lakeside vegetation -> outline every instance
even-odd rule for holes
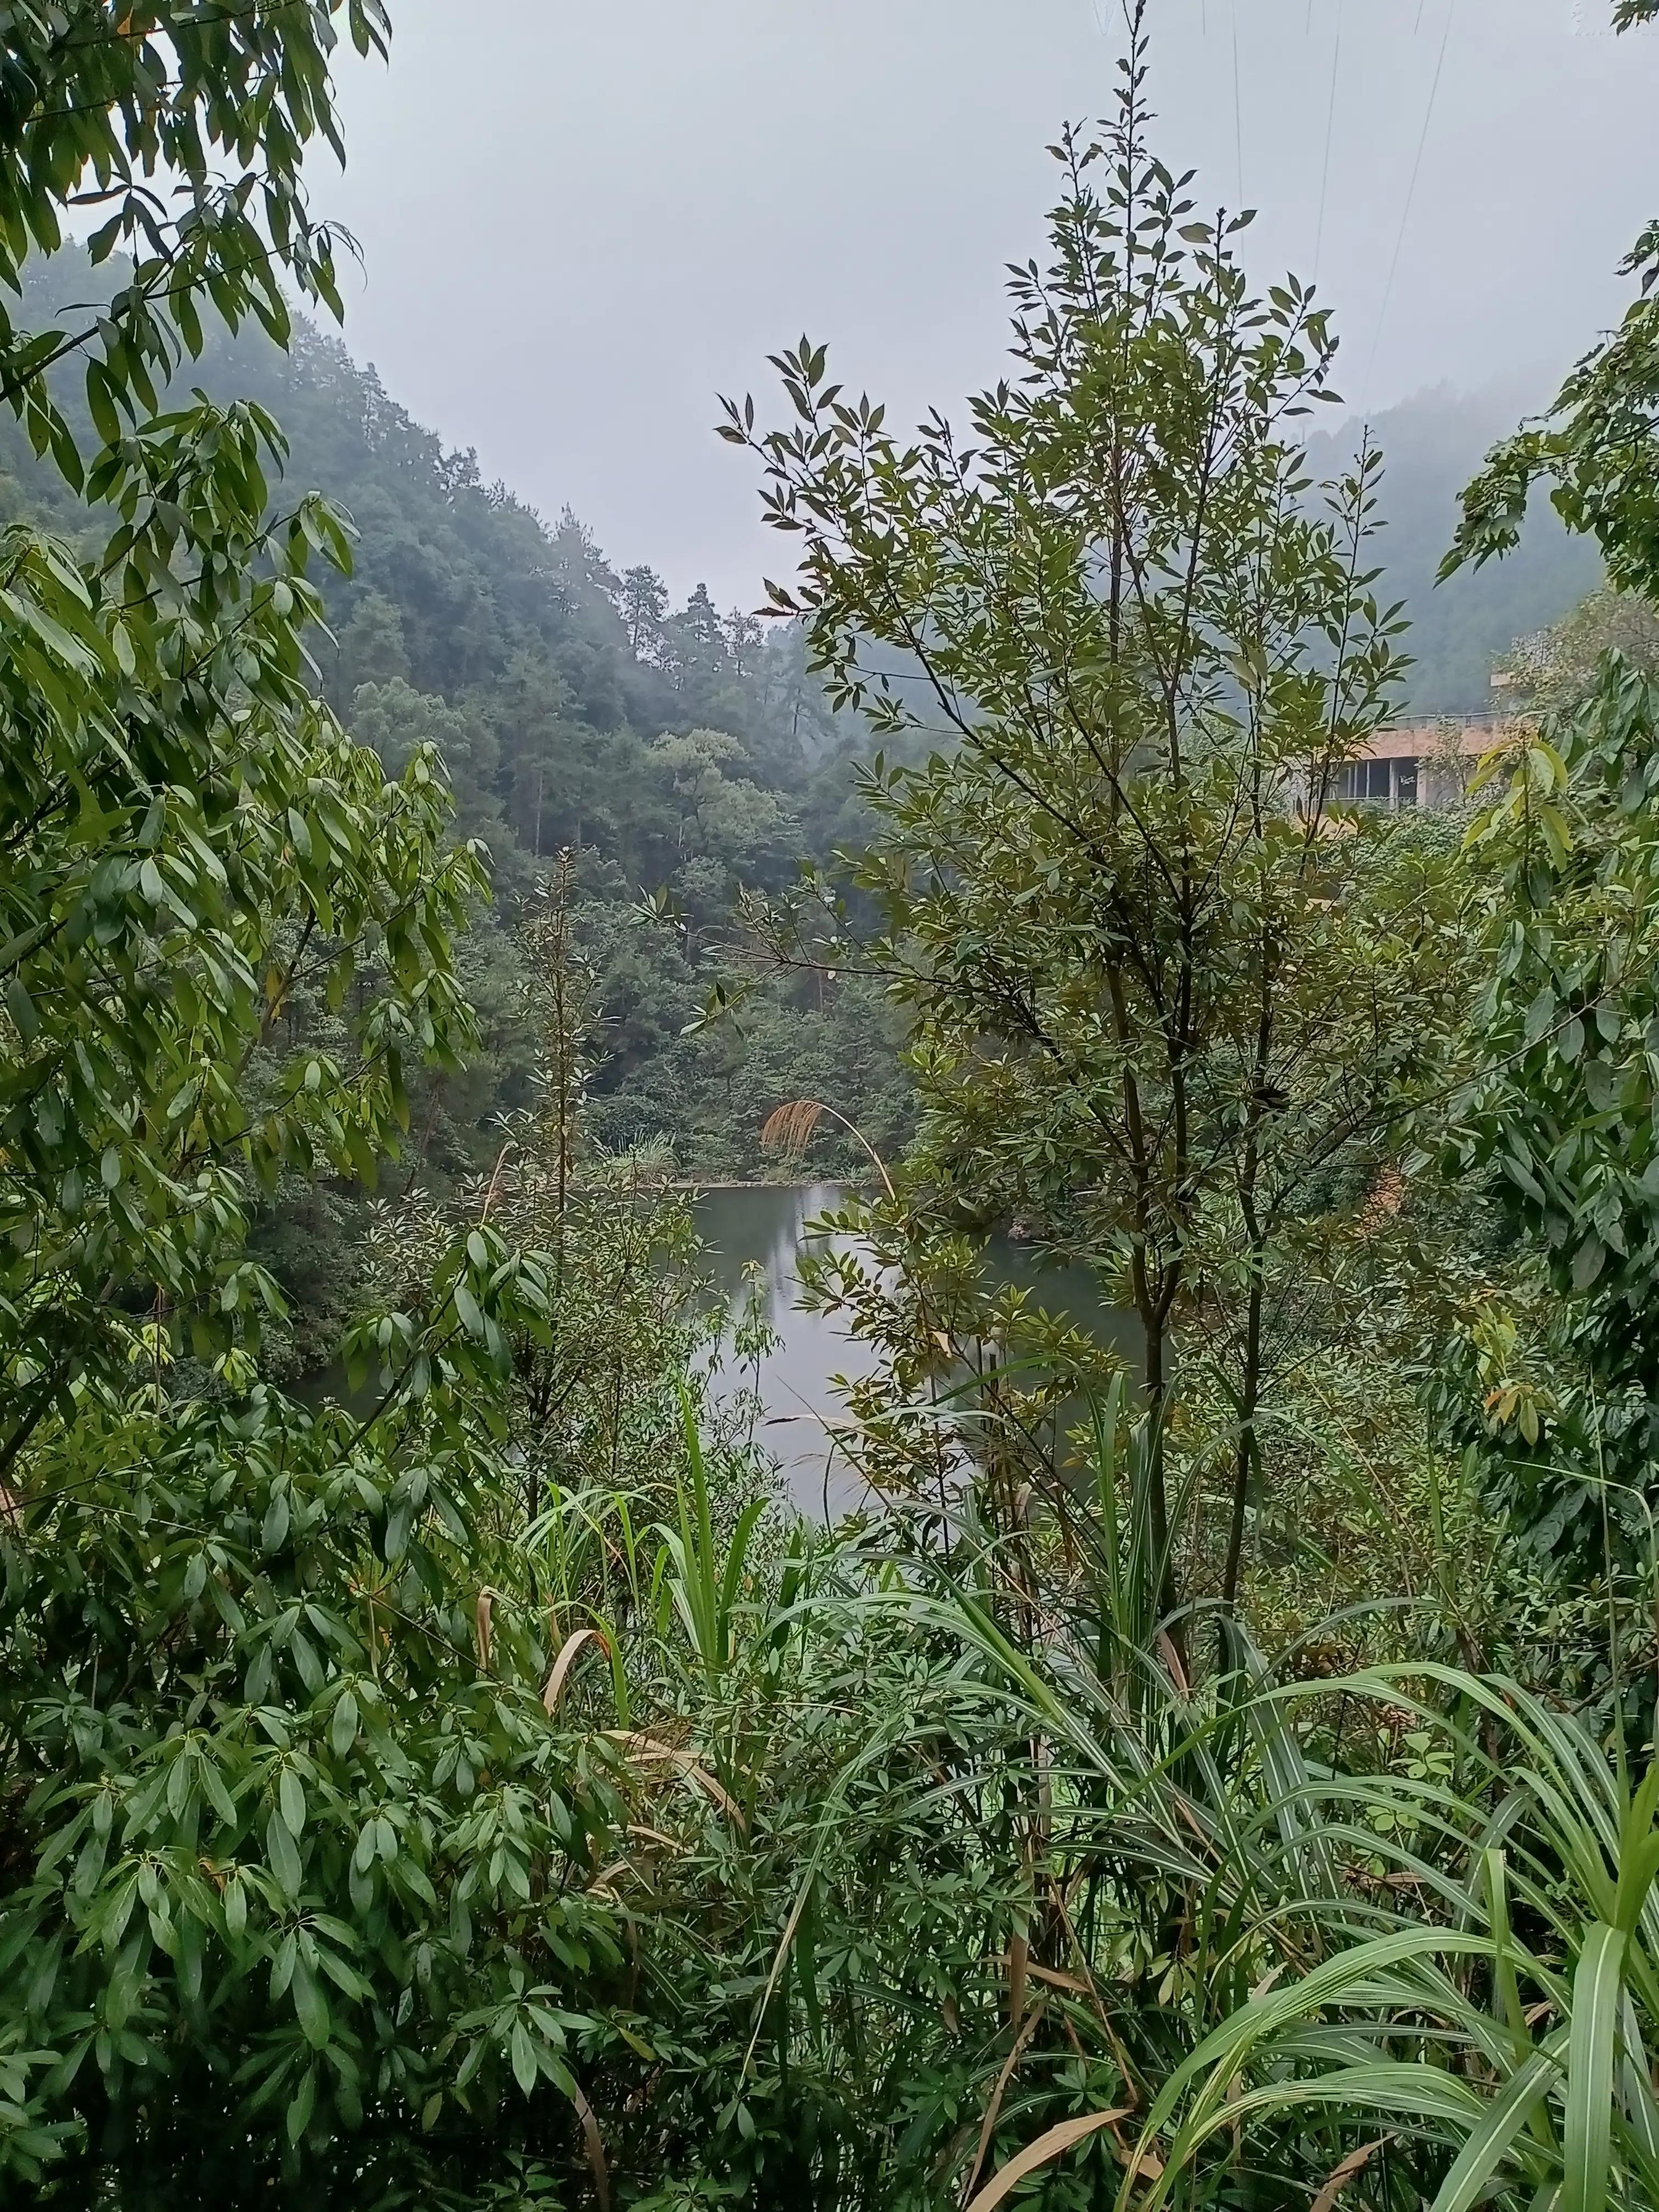
[[[1444,571],[1500,576],[1540,487],[1599,590],[1509,655],[1515,727],[1458,811],[1351,808],[1340,773],[1410,696],[1412,635],[1384,577],[1385,452],[1330,453],[1335,331],[1310,290],[1247,275],[1248,219],[1213,216],[1157,149],[1144,0],[1131,0],[1114,112],[1061,139],[1047,252],[1012,275],[1011,358],[966,425],[901,431],[807,337],[723,418],[784,548],[770,628],[611,567],[574,519],[551,530],[427,435],[295,308],[337,313],[334,241],[301,187],[306,149],[333,139],[332,43],[385,46],[380,0],[234,9],[29,3],[13,9],[0,112],[0,396],[9,407],[0,624],[0,2187],[19,2205],[565,2208],[1091,2212],[1631,2212],[1659,2201],[1659,1565],[1652,1517],[1659,1390],[1658,229],[1638,241],[1628,317],[1463,489]],[[863,1180],[807,1286],[877,1357],[848,1390],[841,1441],[884,1504],[834,1528],[793,1517],[741,1413],[702,1396],[709,1327],[685,1175],[798,1164]],[[986,1273],[986,1237],[1013,1220],[1093,1273],[1138,1333],[1133,1362]],[[287,1385],[341,1350],[352,1403],[301,1404]],[[88,179],[108,196],[84,255],[60,234]]]

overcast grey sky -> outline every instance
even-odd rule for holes
[[[783,547],[757,524],[751,467],[712,435],[716,392],[765,388],[764,356],[805,331],[829,342],[838,373],[910,417],[997,374],[1003,331],[1002,264],[1040,251],[1054,173],[1043,150],[1062,121],[1101,112],[1120,46],[1118,0],[395,0],[392,64],[343,69],[349,167],[316,170],[317,204],[357,234],[367,264],[348,289],[347,341],[410,410],[550,516],[571,503],[618,565],[648,559],[680,593],[705,578],[722,604],[750,603]],[[1659,36],[1607,37],[1605,0],[1154,0],[1156,140],[1171,167],[1198,166],[1206,197],[1259,207],[1249,258],[1262,283],[1288,267],[1318,282],[1345,337],[1338,386],[1356,407],[1377,408],[1441,379],[1468,386],[1516,374],[1537,392],[1623,305],[1614,265],[1659,201]]]

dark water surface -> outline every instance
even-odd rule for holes
[[[762,1406],[756,1440],[779,1462],[801,1511],[831,1520],[866,1503],[866,1486],[856,1470],[831,1448],[825,1425],[842,1412],[833,1377],[866,1373],[875,1364],[868,1349],[823,1315],[801,1310],[797,1261],[812,1222],[843,1200],[842,1187],[825,1182],[810,1186],[708,1190],[695,1202],[698,1230],[708,1249],[704,1263],[728,1310],[714,1395],[729,1400],[744,1388],[756,1388]],[[1031,1248],[1000,1238],[992,1240],[987,1256],[993,1280],[1029,1288],[1045,1309],[1108,1340],[1122,1342],[1125,1320],[1105,1305],[1095,1275],[1082,1266],[1043,1265]],[[752,1294],[767,1325],[781,1340],[759,1363],[738,1366],[732,1348],[732,1333]]]

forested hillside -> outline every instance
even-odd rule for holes
[[[678,609],[648,566],[617,572],[573,515],[550,526],[410,417],[335,337],[301,320],[286,352],[255,329],[213,337],[191,380],[268,407],[289,442],[285,487],[325,490],[355,525],[351,574],[328,581],[327,627],[310,638],[325,693],[348,726],[398,773],[422,743],[437,746],[453,782],[456,834],[486,845],[494,896],[460,946],[461,964],[483,1030],[465,1073],[430,1073],[416,1103],[415,1158],[398,1169],[439,1192],[487,1170],[502,1140],[501,1117],[532,1097],[538,1051],[515,928],[526,899],[562,850],[574,855],[572,949],[598,1045],[587,1085],[589,1140],[603,1150],[658,1148],[666,1173],[716,1178],[764,1172],[757,1133],[773,1108],[799,1094],[832,1096],[880,1148],[901,1142],[908,1115],[894,1026],[878,989],[857,978],[754,976],[736,915],[740,893],[777,893],[862,830],[851,768],[869,747],[858,718],[830,719],[798,629],[716,608],[701,586]],[[349,1302],[363,1220],[362,1196],[344,1189],[289,1194],[264,1219],[260,1243],[295,1298],[307,1359],[330,1340]],[[81,536],[85,515],[10,423],[0,434],[0,514],[38,514]],[[68,252],[32,274],[27,301],[39,313],[83,294],[91,277],[80,255]],[[717,984],[740,1001],[730,1018],[691,1033]],[[70,416],[87,419],[71,380]]]
[[[733,974],[733,907],[739,887],[775,890],[859,830],[849,763],[869,748],[857,718],[831,719],[796,628],[763,624],[749,609],[718,610],[700,586],[678,609],[647,565],[617,569],[568,511],[550,526],[413,420],[334,336],[301,320],[286,352],[252,328],[234,339],[216,332],[191,381],[267,406],[288,441],[285,490],[319,489],[344,507],[355,527],[350,575],[330,580],[324,601],[333,640],[312,638],[326,696],[345,720],[395,769],[424,740],[439,744],[457,792],[456,831],[488,842],[498,917],[508,921],[544,864],[567,847],[580,856],[580,940],[591,962],[605,1045],[593,1100],[605,1143],[670,1143],[687,1173],[731,1174],[755,1165],[754,1134],[769,1106],[835,1072],[838,1087],[889,1134],[900,1094],[883,1085],[863,1045],[880,1020],[869,1000],[816,980],[799,1002],[751,1002],[740,1034],[682,1040],[714,975]],[[85,529],[52,472],[34,463],[19,428],[5,426],[0,512],[36,512]],[[27,301],[36,310],[84,291],[89,276],[79,256],[67,252],[32,276]],[[502,1031],[491,1041],[509,1059],[514,1042]]]
[[[396,769],[422,741],[438,745],[454,781],[457,831],[488,844],[495,903],[462,955],[485,1025],[486,1051],[463,1081],[436,1079],[420,1120],[421,1170],[439,1186],[481,1169],[501,1110],[525,1102],[534,1074],[511,923],[541,870],[566,847],[577,854],[578,943],[603,1043],[590,1088],[593,1137],[608,1148],[666,1146],[684,1174],[717,1177],[761,1171],[757,1133],[772,1107],[797,1095],[831,1097],[884,1152],[901,1143],[910,1117],[893,1022],[878,991],[854,974],[756,983],[734,913],[740,892],[775,893],[867,832],[852,771],[872,742],[857,716],[830,716],[798,629],[716,608],[701,587],[678,610],[649,565],[616,566],[568,510],[551,526],[410,416],[336,337],[302,320],[286,351],[256,330],[213,333],[191,376],[210,392],[244,395],[270,408],[289,442],[286,482],[339,500],[356,526],[352,573],[327,584],[328,636],[312,639],[326,696],[348,725]],[[1381,590],[1407,603],[1413,662],[1400,696],[1414,712],[1481,711],[1493,659],[1575,605],[1600,574],[1594,553],[1543,510],[1511,560],[1435,586],[1462,484],[1510,418],[1503,396],[1435,390],[1386,411],[1371,428],[1382,453]],[[53,472],[35,463],[19,428],[0,429],[0,513],[40,513],[73,533],[85,526]],[[85,263],[71,250],[30,271],[27,300],[42,312],[86,288]],[[284,1248],[294,1288],[311,1254],[316,1298],[337,1267],[315,1218]],[[1315,465],[1338,468],[1363,427],[1352,422],[1310,444]],[[716,983],[743,992],[737,1018],[695,1028]]]
[[[833,1092],[878,1142],[897,1142],[905,1123],[904,1087],[879,996],[855,981],[749,990],[738,1020],[688,1036],[714,982],[747,980],[735,908],[740,890],[777,890],[860,831],[851,765],[868,750],[862,726],[830,717],[798,629],[763,626],[749,609],[717,610],[702,586],[678,610],[648,565],[617,570],[568,511],[552,527],[411,420],[335,339],[308,328],[289,355],[259,344],[229,349],[215,370],[228,388],[245,389],[244,362],[291,440],[290,482],[319,486],[346,504],[357,529],[353,572],[328,594],[337,653],[319,653],[330,696],[349,726],[396,768],[422,740],[438,743],[456,783],[458,830],[489,845],[499,918],[507,921],[540,867],[567,847],[578,855],[578,930],[601,1043],[590,1091],[594,1137],[611,1149],[665,1144],[686,1176],[758,1172],[757,1131],[774,1105],[799,1093]],[[506,1001],[491,1045],[520,1080],[526,1042]]]
[[[1354,418],[1309,441],[1310,460],[1322,473],[1340,470],[1368,427],[1384,459],[1377,513],[1383,524],[1373,554],[1385,572],[1378,590],[1403,601],[1411,625],[1408,649],[1415,660],[1403,684],[1406,702],[1416,714],[1483,713],[1491,707],[1490,671],[1513,642],[1562,619],[1598,582],[1601,568],[1593,544],[1568,532],[1547,501],[1537,502],[1517,547],[1506,559],[1476,570],[1463,568],[1437,585],[1436,576],[1456,526],[1459,490],[1477,471],[1488,448],[1509,432],[1530,395],[1501,381],[1472,394],[1439,386],[1416,394],[1364,423]]]
[[[550,525],[411,419],[338,338],[301,319],[286,350],[254,328],[212,333],[191,377],[214,394],[242,395],[270,409],[289,443],[285,483],[341,501],[355,526],[351,573],[326,583],[327,626],[310,639],[325,693],[344,722],[395,773],[423,742],[438,747],[453,782],[456,831],[487,846],[494,892],[459,953],[483,1036],[465,1073],[430,1071],[417,1082],[413,1155],[398,1176],[440,1194],[489,1171],[508,1115],[535,1095],[538,1052],[516,927],[525,900],[562,850],[574,854],[572,948],[598,1044],[586,1088],[589,1141],[605,1151],[661,1147],[669,1172],[716,1179],[767,1172],[757,1136],[774,1108],[799,1096],[829,1098],[885,1154],[896,1154],[913,1122],[896,1014],[858,965],[758,974],[736,911],[740,896],[787,893],[805,863],[823,863],[869,834],[853,774],[874,742],[858,715],[830,715],[798,627],[715,607],[701,587],[678,609],[647,564],[617,567],[569,512]],[[1505,421],[1498,399],[1431,392],[1381,416],[1383,591],[1408,601],[1414,662],[1399,694],[1417,712],[1481,710],[1492,658],[1570,607],[1600,573],[1593,553],[1544,511],[1512,559],[1433,585],[1455,518],[1455,492]],[[331,1188],[289,1187],[263,1212],[257,1242],[292,1299],[293,1358],[303,1367],[325,1359],[355,1296],[365,1252],[366,1197],[344,1183]],[[0,512],[40,514],[76,535],[85,514],[12,424],[0,430]],[[25,297],[38,313],[85,292],[91,273],[70,250],[31,271]],[[826,1164],[862,1162],[854,1140],[826,1123],[815,1155]],[[1315,462],[1337,469],[1361,428],[1352,422],[1310,447]],[[736,999],[735,1011],[712,1025],[701,1018],[716,988]],[[73,380],[65,392],[71,419],[87,420]]]

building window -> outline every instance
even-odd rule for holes
[[[1351,801],[1388,804],[1390,797],[1390,763],[1386,760],[1360,760],[1350,763],[1344,770],[1342,796]]]
[[[1389,806],[1417,806],[1419,802],[1419,759],[1413,757],[1395,759],[1366,759],[1350,763],[1341,772],[1338,796],[1350,802]]]

